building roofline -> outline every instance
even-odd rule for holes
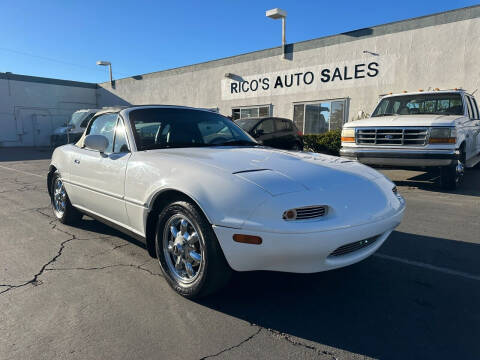
[[[286,45],[287,59],[289,54],[297,52],[365,39],[389,34],[456,22],[480,17],[480,5],[473,6],[436,13],[388,23],[346,32],[298,42]],[[280,46],[232,56],[184,66],[117,79],[116,81],[133,80],[142,80],[147,78],[151,78],[176,75],[184,73],[240,63],[271,57],[282,55],[282,47]],[[102,85],[108,84],[109,82],[98,83]]]
[[[55,85],[59,85],[73,87],[89,88],[96,89],[98,84],[93,83],[81,82],[68,80],[49,78],[33,76],[17,74],[12,73],[8,72],[0,72],[0,79],[29,82],[48,84]]]

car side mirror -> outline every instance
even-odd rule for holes
[[[264,135],[264,130],[262,129],[256,129],[255,131],[254,129],[253,135],[255,138],[260,136]]]
[[[108,140],[105,136],[101,135],[87,135],[84,140],[84,146],[89,149],[99,151],[100,153],[104,153],[107,148],[109,144]]]

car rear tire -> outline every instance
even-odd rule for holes
[[[57,170],[52,177],[50,193],[51,195],[51,202],[55,218],[64,224],[68,225],[72,225],[78,222],[82,218],[83,214],[73,207],[70,201],[59,172]]]
[[[210,223],[194,204],[186,201],[175,201],[165,207],[159,215],[156,229],[155,244],[157,257],[164,276],[171,287],[179,294],[189,299],[204,297],[217,291],[227,284],[231,276],[232,271],[227,262]]]

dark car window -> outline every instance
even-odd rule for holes
[[[256,128],[257,132],[258,130],[262,130],[263,132],[263,134],[270,134],[275,132],[275,128],[274,121],[273,119],[265,119],[267,120],[263,120],[261,123],[260,122]]]
[[[108,142],[108,145],[105,151],[107,153],[111,153],[113,149],[114,130],[115,128],[117,117],[117,113],[108,113],[99,116],[95,118],[87,131],[86,135],[101,135],[107,138]]]
[[[291,121],[283,119],[277,119],[276,122],[276,127],[277,131],[291,131],[293,130],[292,123]]]
[[[81,128],[86,128],[89,122],[95,114],[96,113],[92,113],[88,115],[87,116],[82,122],[80,125]]]
[[[248,132],[249,132],[258,124],[259,120],[258,118],[245,118],[243,119],[235,120],[235,123],[239,126],[244,130]]]
[[[480,117],[480,116],[478,108],[477,103],[474,97],[473,96],[471,97],[470,98],[472,104],[473,112],[474,110],[475,119],[479,119]]]
[[[216,113],[192,109],[176,108],[145,108],[132,110],[129,114],[129,117],[134,134],[138,149],[143,150],[163,148],[194,147],[228,145],[249,146],[258,144],[251,137],[226,117]]]

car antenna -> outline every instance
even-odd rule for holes
[[[473,96],[478,89],[478,88],[474,90],[471,94]]]

